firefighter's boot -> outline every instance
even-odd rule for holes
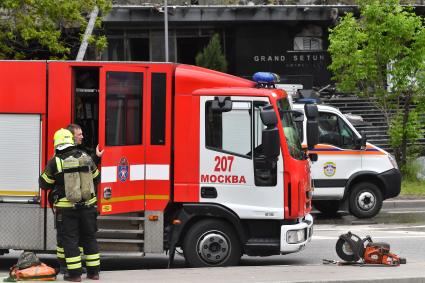
[[[92,274],[88,273],[87,276],[88,279],[95,280],[99,280],[99,274],[98,273],[96,274]]]
[[[81,276],[70,276],[69,274],[65,274],[64,277],[64,281],[76,282],[80,282],[82,281]]]

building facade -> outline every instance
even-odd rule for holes
[[[227,4],[202,5],[202,1],[192,1],[188,4],[181,1],[174,1],[176,5],[167,4],[169,61],[188,64],[195,64],[195,56],[207,45],[213,33],[219,33],[224,53],[229,64],[228,72],[241,77],[251,78],[253,73],[259,71],[271,71],[280,75],[282,83],[292,83],[303,84],[304,88],[321,87],[329,85],[331,76],[327,68],[331,58],[327,52],[329,28],[333,27],[340,16],[348,12],[359,13],[356,5],[319,5],[315,4],[297,5],[282,5],[276,1],[277,5],[264,5],[249,1],[238,1],[237,5],[228,5],[231,1],[223,1]],[[108,49],[102,56],[104,60],[164,61],[165,48],[164,31],[165,21],[163,0],[156,4],[143,4],[138,1],[115,2],[114,8],[104,21],[105,31],[109,42]]]

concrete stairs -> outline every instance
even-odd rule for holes
[[[363,131],[367,137],[367,141],[390,152],[392,151],[389,144],[388,126],[384,114],[369,100],[355,96],[349,96],[335,95],[330,98],[325,98],[321,97],[322,103],[336,107],[344,114],[350,113],[356,115],[360,115],[363,119],[364,123],[354,125],[359,132]],[[424,130],[424,136],[416,143],[425,146],[425,127]]]

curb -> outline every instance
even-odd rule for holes
[[[383,202],[382,210],[383,209],[391,209],[412,208],[420,208],[425,209],[425,200],[423,199],[413,199],[411,200],[387,200]]]
[[[413,277],[409,278],[396,278],[388,279],[384,278],[382,279],[377,278],[367,279],[351,280],[353,279],[343,280],[328,280],[306,281],[290,281],[272,282],[275,283],[308,283],[306,282],[313,283],[374,283],[378,282],[393,283],[424,283],[425,281],[425,276],[424,278],[418,277]]]

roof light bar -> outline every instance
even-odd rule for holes
[[[253,80],[257,83],[257,87],[266,88],[275,88],[275,84],[279,82],[280,81],[280,77],[277,74],[269,72],[256,72],[253,76]]]

